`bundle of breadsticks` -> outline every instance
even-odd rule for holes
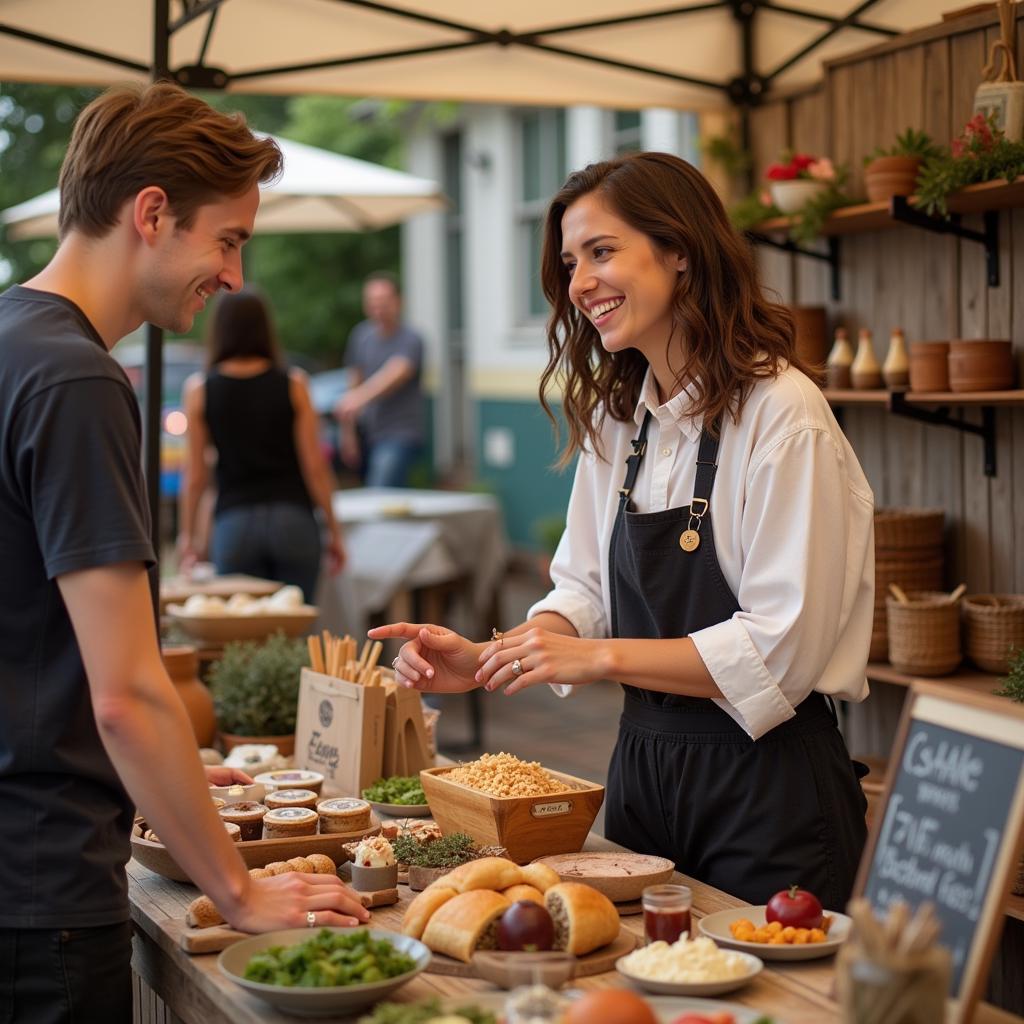
[[[317,672],[367,686],[379,686],[391,681],[391,673],[376,666],[383,648],[382,642],[366,640],[358,657],[356,640],[347,634],[343,637],[333,636],[327,629],[319,636],[311,635],[307,638],[311,668]]]

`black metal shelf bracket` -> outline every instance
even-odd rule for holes
[[[890,214],[893,219],[899,222],[941,234],[951,234],[957,237],[982,244],[985,248],[988,285],[993,288],[1000,285],[998,212],[994,210],[983,212],[983,220],[984,230],[980,232],[962,227],[960,215],[954,214],[947,219],[927,214],[908,203],[907,197],[897,195],[891,199]]]
[[[994,406],[988,405],[981,406],[982,424],[978,425],[951,416],[949,406],[941,406],[935,409],[924,409],[908,403],[903,392],[892,392],[890,400],[890,412],[917,421],[930,424],[950,427],[964,433],[971,434],[981,437],[984,445],[984,470],[987,477],[997,476],[996,451],[996,419]]]
[[[840,246],[838,237],[827,237],[827,251],[823,251],[805,248],[794,242],[790,239],[780,240],[752,231],[747,231],[747,237],[753,242],[789,253],[803,256],[828,263],[830,268],[831,295],[833,300],[839,301],[840,295],[840,266],[839,262]]]

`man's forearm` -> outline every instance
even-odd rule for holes
[[[211,802],[208,786],[195,750],[195,737],[181,702],[168,678],[138,683],[127,696],[98,705],[95,712],[102,742],[128,792],[153,829],[194,883],[210,896],[226,916],[239,906],[249,887],[249,876]]]

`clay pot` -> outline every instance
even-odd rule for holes
[[[948,359],[949,388],[955,392],[998,391],[1012,388],[1014,381],[1014,366],[1011,342],[1007,340],[955,340],[950,343]]]
[[[843,327],[838,327],[835,332],[835,341],[827,361],[827,379],[829,388],[839,390],[850,389],[852,385],[851,374],[851,368],[854,357],[853,349],[848,337],[847,330]]]
[[[881,388],[883,383],[881,369],[874,351],[871,332],[868,328],[862,328],[859,332],[857,352],[851,367],[852,387],[857,390],[872,390]]]
[[[196,648],[189,646],[163,648],[162,655],[164,665],[187,711],[199,747],[211,746],[216,730],[216,719],[212,697],[208,689],[198,678],[198,660]]]
[[[225,754],[229,752],[236,746],[247,744],[263,745],[272,744],[277,745],[279,754],[283,757],[289,757],[293,755],[295,747],[295,734],[263,736],[249,736],[226,733],[222,731],[219,735],[221,745]]]
[[[869,201],[874,202],[888,201],[894,196],[908,196],[914,193],[917,176],[922,162],[920,157],[891,156],[877,158],[867,165],[864,172],[866,189]]]
[[[910,388],[911,392],[948,392],[950,388],[948,355],[949,351],[949,341],[916,341],[910,343],[909,370]]]
[[[891,332],[888,352],[882,368],[882,375],[885,383],[888,388],[906,387],[909,382],[909,366],[904,334],[902,330],[897,328]]]
[[[809,365],[816,368],[821,368],[825,366],[828,353],[826,311],[824,306],[794,306],[789,308],[794,320],[796,348],[798,355]]]

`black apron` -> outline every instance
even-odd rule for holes
[[[829,701],[816,691],[803,701],[792,717],[755,742],[713,700],[679,696],[626,686],[618,739],[608,771],[606,837],[629,848],[670,858],[680,871],[755,904],[763,904],[777,891],[795,883],[815,893],[827,908],[841,910],[849,899],[866,834],[864,797]],[[613,637],[627,638],[679,638],[731,618],[740,608],[719,567],[709,510],[717,464],[718,439],[705,427],[700,439],[694,494],[691,505],[643,515],[632,510],[630,497],[646,447],[649,411],[630,455],[608,553]],[[696,530],[700,545],[689,553],[680,546],[681,533]]]

